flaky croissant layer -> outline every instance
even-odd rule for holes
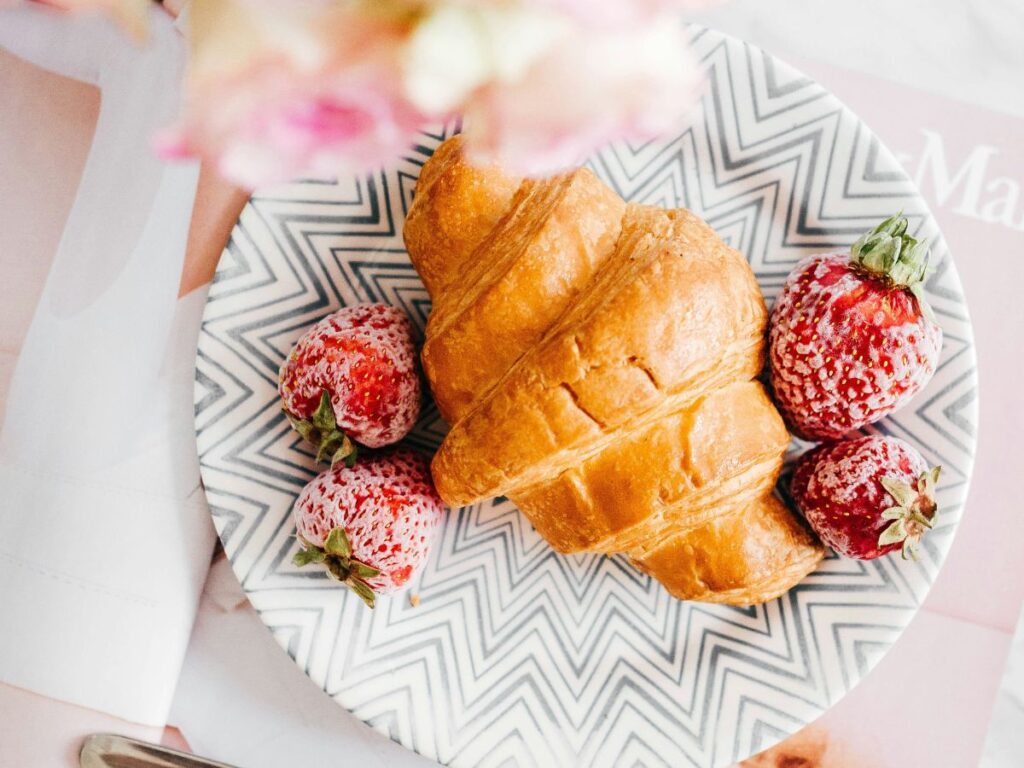
[[[442,144],[423,169],[403,232],[410,257],[434,301],[421,360],[438,407],[452,427],[431,464],[436,487],[449,506],[465,505],[500,495],[509,496],[559,552],[627,552],[634,563],[679,598],[747,605],[774,598],[803,578],[821,558],[824,551],[799,520],[771,495],[789,438],[777,411],[756,379],[763,363],[766,308],[753,274],[743,256],[723,242],[707,224],[687,210],[628,204],[585,168],[544,181],[511,179],[496,168],[474,168],[464,161],[458,135]]]

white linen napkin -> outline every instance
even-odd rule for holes
[[[198,291],[179,303],[177,294],[198,174],[197,163],[165,165],[150,150],[153,133],[173,120],[178,108],[185,53],[183,40],[166,14],[154,10],[146,44],[136,44],[104,19],[63,16],[41,6],[23,5],[0,12],[0,45],[29,62],[100,87],[101,105],[95,134],[78,192],[11,381],[0,449],[0,681],[148,725],[165,723],[215,539],[199,481],[192,426],[192,377],[196,334],[204,296]]]
[[[192,749],[198,754],[248,768],[273,768],[296,764],[311,766],[353,765],[362,768],[430,768],[438,764],[404,748],[375,731],[338,705],[313,684],[281,649],[246,598],[226,558],[220,558],[210,572],[170,717],[170,723],[180,729]]]

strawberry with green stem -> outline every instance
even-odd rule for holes
[[[897,213],[860,238],[847,253],[814,254],[801,261],[790,274],[771,312],[769,338],[769,374],[775,401],[792,432],[807,440],[837,439],[900,408],[927,384],[937,367],[943,335],[924,299],[924,282],[929,272],[928,244],[909,235],[907,218]]]
[[[316,461],[321,462],[330,457],[331,465],[343,461],[348,468],[354,466],[358,456],[358,446],[337,425],[329,391],[323,390],[318,407],[308,419],[298,419],[285,409],[285,415],[294,429],[309,443],[317,447]]]
[[[797,462],[790,488],[793,499],[813,529],[826,544],[844,556],[859,559],[872,559],[899,549],[904,558],[916,558],[921,538],[934,526],[938,510],[935,496],[941,467],[929,468],[920,453],[907,443],[896,438],[875,435],[823,445],[802,456]]]
[[[304,547],[294,556],[295,565],[302,566],[316,564],[324,567],[332,578],[347,585],[372,608],[377,594],[392,592],[406,586],[425,562],[443,515],[443,506],[433,486],[426,461],[418,454],[404,449],[365,457],[352,468],[336,465],[317,476],[300,492],[293,509],[298,538]]]
[[[372,609],[375,604],[375,592],[366,580],[380,575],[380,570],[353,558],[351,545],[343,527],[336,527],[331,530],[321,548],[299,537],[305,547],[293,557],[294,564],[300,567],[311,564],[322,564],[333,579],[347,585]]]
[[[360,304],[343,308],[316,323],[298,340],[280,370],[279,391],[286,416],[298,433],[317,449],[317,460],[346,461],[350,466],[355,460],[359,445],[377,448],[397,442],[412,428],[419,414],[421,395],[420,381],[416,368],[412,326],[407,317],[398,309],[384,304]]]

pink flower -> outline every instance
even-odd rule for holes
[[[272,69],[217,88],[194,105],[182,126],[160,143],[165,157],[192,151],[216,159],[219,170],[226,177],[248,188],[301,177],[334,178],[342,174],[366,172],[398,157],[410,145],[424,118],[391,90],[386,73],[374,78],[373,73],[316,73],[304,76]]]
[[[699,67],[689,58],[685,28],[672,12],[693,0],[193,0],[189,13],[191,48],[187,108],[179,126],[160,143],[164,156],[198,154],[215,161],[225,176],[248,187],[299,177],[330,177],[372,169],[401,155],[422,123],[464,114],[468,149],[477,160],[502,163],[512,172],[541,176],[575,165],[607,142],[620,139],[643,140],[679,129],[696,93]]]
[[[301,177],[333,178],[343,174],[364,172],[396,158],[409,146],[424,118],[403,96],[398,56],[407,28],[403,17],[385,18],[353,12],[349,4],[308,0],[295,4],[262,0],[195,0],[190,21],[192,49],[185,114],[177,127],[159,139],[158,148],[165,157],[195,154],[214,160],[224,176],[248,188]]]
[[[644,25],[621,31],[577,30],[535,63],[523,77],[511,82],[492,82],[469,97],[465,110],[467,149],[480,162],[499,162],[511,172],[536,177],[580,164],[586,156],[609,142],[621,139],[639,141],[665,135],[682,127],[688,111],[692,108],[703,76],[689,53],[685,29],[680,21],[664,20],[660,24]]]

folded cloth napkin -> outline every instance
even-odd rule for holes
[[[429,768],[437,763],[405,749],[372,729],[329,698],[305,676],[280,647],[247,600],[226,558],[219,558],[210,571],[171,713],[170,724],[180,729],[192,749],[198,754],[248,768],[273,768],[295,764],[310,766],[355,765],[364,768]]]
[[[215,540],[199,481],[192,426],[192,364],[203,297],[198,291],[179,303],[177,294],[198,174],[197,164],[164,164],[151,151],[152,135],[176,116],[185,57],[184,43],[168,16],[154,9],[146,43],[135,43],[104,19],[63,16],[33,4],[0,11],[0,47],[39,66],[99,86],[102,98],[96,131],[78,192],[12,377],[0,443],[0,681],[148,725],[165,723]]]

